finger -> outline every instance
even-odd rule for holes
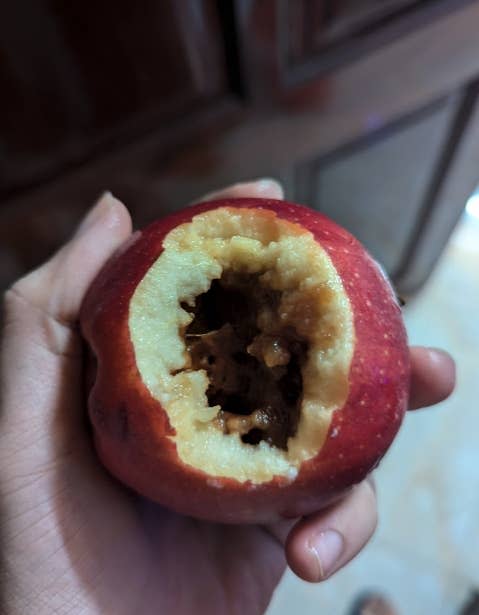
[[[287,541],[288,536],[293,527],[298,523],[300,518],[295,518],[293,519],[287,519],[268,524],[263,526],[263,529],[270,535],[283,547],[284,547]]]
[[[453,391],[455,384],[455,364],[451,356],[444,351],[432,348],[420,347],[411,347],[411,388],[409,405],[411,409],[415,409],[433,405],[442,401],[448,397]]]
[[[280,183],[273,179],[265,178],[249,182],[239,183],[209,193],[201,197],[198,202],[203,202],[211,200],[230,198],[257,198],[280,199],[284,199],[284,192]]]
[[[131,220],[128,212],[123,204],[109,193],[105,193],[85,218],[70,241],[64,246],[47,262],[17,282],[13,287],[13,295],[21,298],[32,306],[61,322],[71,322],[77,318],[82,299],[88,287],[106,260],[131,233]]]
[[[328,578],[358,554],[373,534],[377,523],[376,495],[369,481],[365,481],[352,490],[350,494],[329,509],[300,521],[291,531],[286,542],[286,555],[288,563],[293,572],[305,581],[317,582]]]

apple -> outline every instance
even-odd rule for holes
[[[157,221],[133,236],[126,246],[108,262],[90,287],[81,309],[81,329],[97,363],[88,403],[96,450],[109,472],[136,492],[182,514],[217,522],[254,523],[305,515],[326,506],[368,475],[377,465],[397,433],[407,405],[409,382],[409,357],[406,334],[395,292],[377,264],[354,237],[317,211],[282,201],[255,199],[230,199],[196,205]]]

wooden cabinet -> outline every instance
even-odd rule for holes
[[[357,237],[368,246],[373,256],[382,260],[384,267],[391,272],[397,271],[406,255],[409,243],[419,222],[422,206],[427,197],[430,182],[448,138],[448,130],[458,102],[452,97],[409,117],[403,118],[383,129],[359,139],[335,152],[303,165],[299,170],[298,181],[303,191],[303,199],[319,210],[334,218],[340,223],[354,229]]]
[[[195,0],[135,3],[99,0],[94,7],[75,2],[20,0],[0,7],[0,282],[4,285],[37,263],[65,239],[82,213],[106,187],[128,203],[137,226],[179,207],[217,186],[252,177],[275,175],[285,183],[288,197],[324,211],[354,232],[384,265],[403,294],[413,293],[425,282],[479,176],[479,116],[477,106],[479,67],[479,1],[445,0],[293,0]]]
[[[162,126],[211,103],[226,93],[228,86],[228,69],[223,50],[221,25],[212,0],[179,2],[148,0],[138,3],[121,0],[102,0],[96,3],[26,0],[21,0],[0,6],[0,89],[2,93],[0,105],[0,131],[3,149],[1,164],[1,194],[10,194],[17,189],[55,177],[64,171],[86,161],[91,156],[100,157],[130,141],[139,139]]]

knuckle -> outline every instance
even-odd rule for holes
[[[2,302],[2,320],[4,325],[7,325],[17,318],[19,314],[23,309],[25,302],[18,284],[20,282],[15,282],[3,293]]]
[[[371,474],[365,479],[374,493],[375,495],[377,492],[376,482],[373,474]]]

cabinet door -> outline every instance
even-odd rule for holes
[[[330,155],[304,165],[298,171],[298,188],[303,191],[302,200],[348,227],[370,250],[389,272],[395,272],[401,265],[408,242],[416,227],[424,202],[428,195],[430,179],[438,165],[442,150],[446,146],[451,122],[458,102],[452,97],[442,102],[391,125],[380,131],[374,132]]]
[[[358,236],[383,264],[403,294],[414,293],[426,280],[479,177],[479,168],[469,161],[478,155],[477,81],[479,77],[479,46],[476,28],[479,18],[479,2],[389,0],[385,2],[305,1],[281,0],[277,2],[237,2],[238,19],[242,26],[242,56],[248,69],[248,88],[267,119],[256,130],[257,149],[287,182],[289,196],[327,213]],[[267,152],[263,142],[274,143],[274,149]]]
[[[17,0],[0,4],[0,288],[48,256],[68,236],[79,217],[104,189],[111,189],[127,200],[137,223],[145,222],[148,209],[142,200],[140,189],[151,161],[138,154],[137,145],[154,140],[153,160],[163,160],[173,144],[184,143],[201,133],[205,126],[220,125],[236,111],[237,105],[232,99],[221,17],[215,0],[147,0],[138,3],[127,0],[99,0],[93,3],[52,0]]]
[[[227,94],[229,88],[220,20],[214,2],[210,0],[176,2],[172,0],[133,2],[126,0],[100,0],[94,3],[53,0],[17,0],[0,4],[0,132],[2,145],[0,163],[0,196],[5,197],[17,188],[50,179],[72,166],[91,159],[165,126],[181,122],[185,115],[194,116],[199,109],[215,105],[216,101]]]

